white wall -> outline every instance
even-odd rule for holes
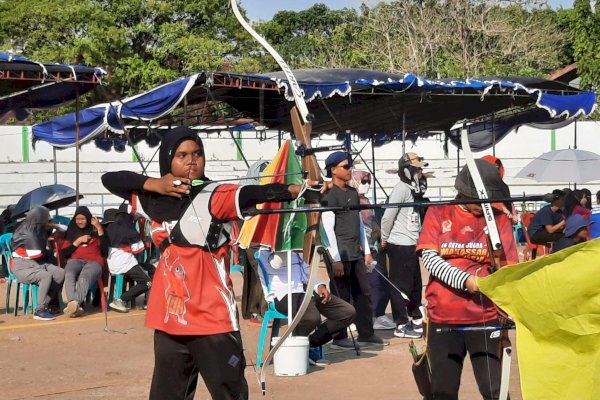
[[[0,210],[17,201],[21,195],[39,186],[54,183],[54,167],[52,147],[43,142],[37,142],[34,150],[29,140],[29,162],[22,162],[21,127],[0,126]],[[496,146],[496,156],[502,159],[506,170],[506,179],[514,195],[546,193],[554,188],[568,186],[564,181],[553,184],[539,184],[534,181],[513,178],[530,160],[551,149],[551,132],[525,128],[510,134]],[[83,145],[80,151],[80,190],[84,197],[82,204],[91,206],[94,213],[101,213],[103,208],[120,203],[119,199],[107,193],[99,181],[103,172],[125,169],[140,172],[140,164],[132,161],[132,152],[129,147],[125,153],[105,152],[95,147],[93,143]],[[448,158],[444,156],[442,138],[431,138],[406,144],[406,150],[416,152],[427,159],[430,164],[429,170],[434,172],[435,178],[429,180],[428,196],[433,199],[454,196],[452,186],[457,170],[456,148],[450,144]],[[246,171],[245,162],[236,159],[237,150],[228,133],[214,134],[204,138],[207,158],[207,175],[213,179],[224,179],[243,176]],[[389,194],[399,177],[384,171],[397,167],[397,161],[402,153],[402,142],[394,142],[375,149],[376,175]],[[277,132],[269,132],[267,141],[258,140],[255,133],[244,133],[242,146],[250,164],[260,159],[271,160],[278,149]],[[600,123],[586,121],[577,123],[577,148],[600,153]],[[75,148],[56,151],[57,182],[75,187]],[[556,131],[556,149],[573,147],[575,124]],[[145,143],[140,143],[137,148],[143,160],[150,160],[157,148],[150,149]],[[330,135],[313,140],[313,146],[324,146],[337,144]],[[361,153],[368,164],[372,168],[371,145],[367,145]],[[148,170],[149,176],[158,176],[158,162],[156,156]],[[583,185],[594,193],[600,189],[600,181]],[[322,166],[327,153],[319,153],[318,158]],[[378,202],[384,199],[383,191],[379,189],[377,193]],[[61,212],[66,216],[74,211],[71,207]],[[492,149],[475,155],[480,156],[492,153]],[[355,144],[358,149],[362,148],[365,142],[359,142]],[[356,168],[367,169],[359,164]]]

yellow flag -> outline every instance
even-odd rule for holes
[[[517,348],[523,400],[541,399],[546,400],[600,400],[600,239],[568,248],[560,252],[525,263],[503,268],[488,277],[477,280],[481,291],[514,318],[517,329]]]

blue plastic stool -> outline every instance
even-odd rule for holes
[[[271,334],[271,338],[277,336],[279,331],[280,322],[279,320],[283,319],[287,319],[287,316],[283,314],[276,310],[273,303],[269,302],[269,307],[264,316],[261,328],[259,339],[256,359],[257,367],[261,368],[262,364],[262,356],[263,352],[269,324],[272,319],[273,321],[272,331]],[[269,349],[271,344],[269,339]]]

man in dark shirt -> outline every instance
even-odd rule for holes
[[[373,329],[372,317],[373,313],[370,300],[370,288],[368,280],[366,263],[370,265],[373,261],[366,238],[358,210],[335,212],[334,218],[327,218],[326,212],[322,215],[330,246],[329,249],[333,262],[334,283],[338,290],[338,296],[348,302],[352,300],[357,313],[355,320],[359,336],[357,340],[358,344],[373,344],[386,345],[390,343],[376,336]],[[360,204],[358,192],[347,184],[351,179],[351,167],[346,153],[340,151],[330,154],[326,160],[326,166],[327,176],[332,178],[333,187],[322,197],[321,202],[323,206],[351,206]],[[345,331],[334,338],[333,344],[342,347],[351,347]]]
[[[560,190],[554,190],[552,193],[552,200],[551,204],[544,207],[537,212],[533,218],[528,229],[529,238],[532,243],[545,245],[545,244],[554,242],[561,238],[566,224],[562,209],[564,205],[564,193]]]

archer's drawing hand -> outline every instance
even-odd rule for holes
[[[187,178],[182,178],[176,177],[169,173],[170,174],[165,175],[160,178],[148,178],[144,184],[144,190],[178,198],[182,198],[190,193],[191,180]]]

